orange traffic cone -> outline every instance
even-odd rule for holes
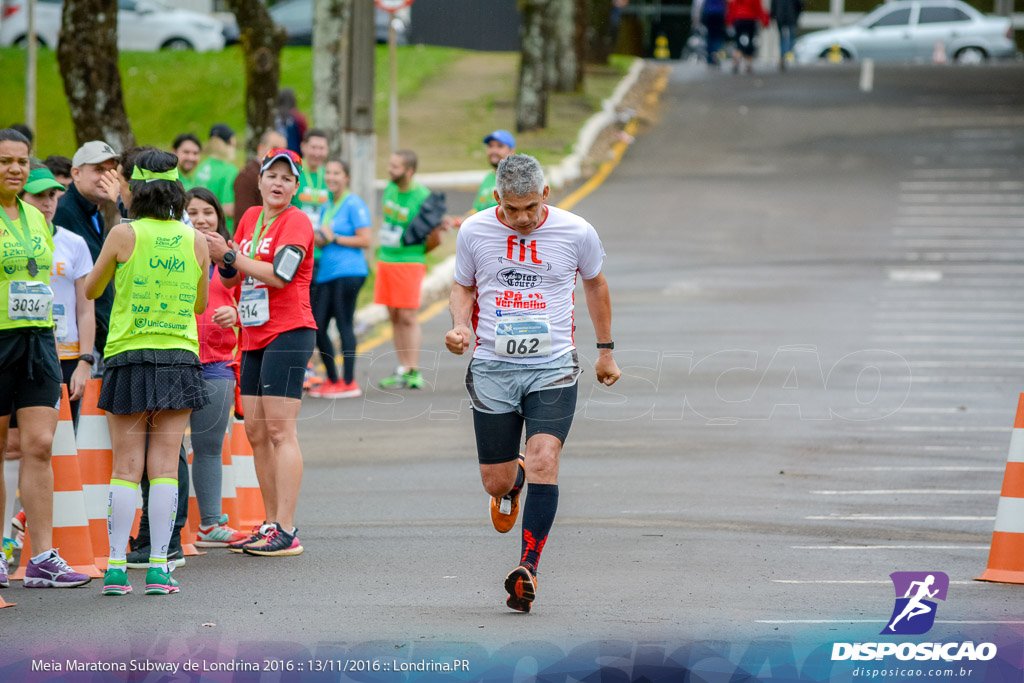
[[[239,528],[244,529],[262,524],[266,518],[265,508],[255,470],[253,452],[247,438],[243,421],[236,419],[232,422],[231,443],[231,458],[234,472]]]
[[[59,409],[59,418],[53,441],[51,465],[54,479],[53,502],[53,546],[60,549],[62,557],[72,569],[94,578],[102,577],[103,573],[96,567],[80,472],[73,424],[67,388],[62,385],[62,396]],[[26,537],[19,568],[10,578],[23,581],[29,559],[32,557],[31,542],[32,523],[26,527]]]
[[[98,379],[89,379],[81,402],[77,438],[79,461],[86,509],[96,566],[105,569],[109,551],[109,541],[107,531],[107,511],[110,481],[112,473],[112,451],[105,413],[97,407],[102,382]]]
[[[197,499],[195,493],[195,486],[191,484],[190,489],[187,516],[186,522],[181,531],[181,541],[184,555],[189,556],[193,556],[205,554],[205,551],[200,551],[196,548],[195,544],[199,522],[199,515]],[[194,454],[190,447],[187,453],[187,459],[190,484],[192,477],[192,466]]]
[[[996,514],[995,526],[987,568],[976,580],[1019,584],[1024,583],[1024,393],[1020,394],[1014,427],[1010,442],[1007,466]]]
[[[16,606],[18,604],[11,602],[6,602],[3,598],[1,594],[0,596],[0,609]]]

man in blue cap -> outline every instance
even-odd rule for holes
[[[499,129],[486,136],[483,141],[487,148],[488,160],[495,170],[500,162],[515,151],[516,142],[514,136],[507,130]],[[496,176],[493,169],[482,181],[472,208],[474,213],[496,206],[497,202],[494,198],[494,192],[496,185]]]

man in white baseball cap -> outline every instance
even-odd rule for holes
[[[72,182],[67,191],[60,199],[54,218],[54,223],[84,238],[94,261],[98,258],[106,235],[104,219],[98,208],[107,200],[117,201],[120,186],[116,171],[119,155],[108,143],[101,141],[91,141],[82,145],[73,155],[71,172]],[[95,301],[96,333],[95,343],[97,351],[102,354],[105,344],[111,307],[113,302],[113,287],[109,286],[103,295]]]

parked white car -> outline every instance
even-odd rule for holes
[[[833,45],[838,46],[843,60],[858,60],[870,58],[877,61],[931,61],[939,41],[948,59],[963,63],[979,63],[989,59],[1013,57],[1016,52],[1011,21],[1006,17],[986,16],[960,0],[901,0],[881,5],[853,25],[809,33],[799,38],[794,47],[795,59],[801,63],[811,63],[826,58]]]
[[[118,49],[124,51],[153,51],[161,49],[208,51],[222,50],[224,46],[223,24],[215,18],[195,12],[170,8],[155,0],[118,0]],[[27,21],[26,0],[4,0],[0,28],[0,46],[21,45],[27,40]],[[57,45],[61,22],[62,0],[36,0],[36,23],[38,39],[42,46],[53,48]]]

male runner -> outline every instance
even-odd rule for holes
[[[528,155],[510,155],[497,166],[495,197],[499,206],[475,214],[464,222],[457,238],[456,271],[450,302],[453,326],[444,340],[451,353],[464,354],[475,332],[476,342],[466,380],[473,407],[474,423],[482,482],[491,499],[491,518],[495,529],[504,534],[513,528],[518,514],[518,498],[526,483],[530,481],[523,517],[520,564],[505,578],[508,607],[527,613],[536,595],[538,562],[554,519],[558,500],[558,458],[574,417],[580,368],[573,338],[574,293],[577,273],[582,277],[588,308],[598,342],[597,379],[610,387],[621,375],[612,355],[610,293],[601,269],[605,253],[595,229],[579,216],[544,203],[550,193],[538,161]],[[524,422],[526,427],[526,456],[519,455]]]

